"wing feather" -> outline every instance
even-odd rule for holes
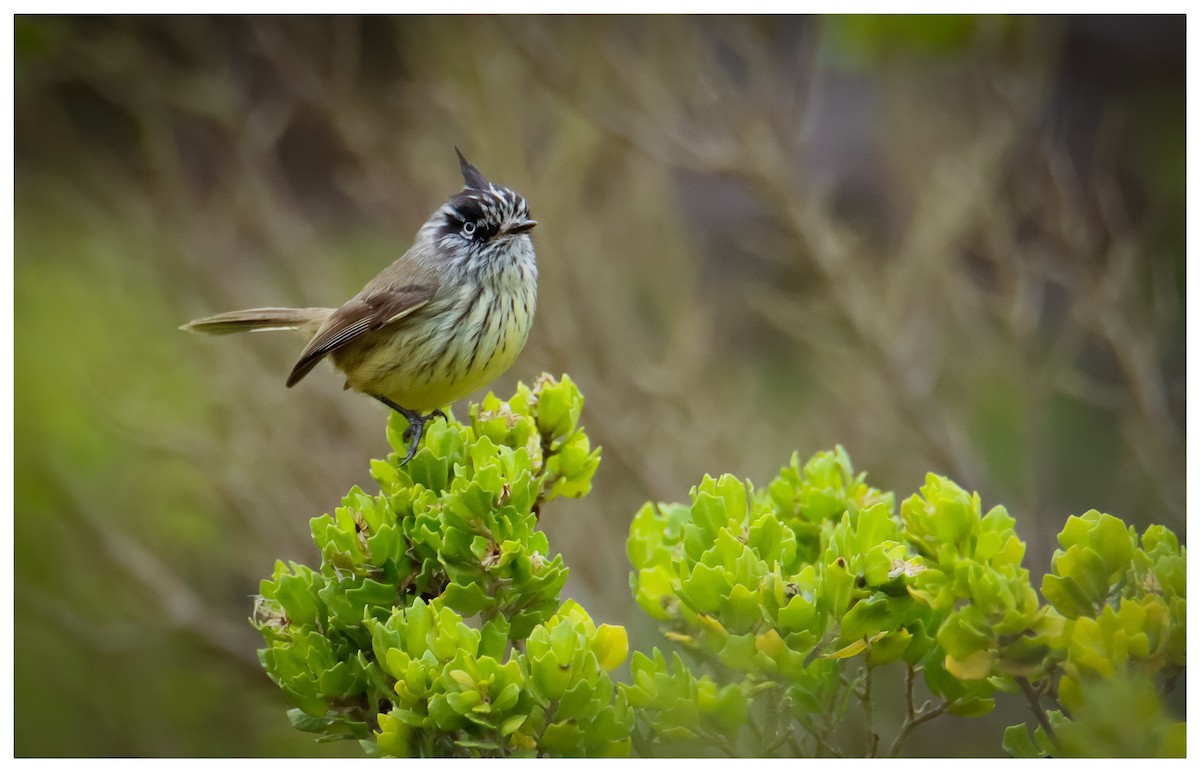
[[[322,358],[364,334],[402,320],[428,303],[433,296],[436,286],[432,284],[414,284],[396,288],[384,288],[353,299],[334,312],[309,343],[291,372],[286,385],[291,387],[311,371]]]

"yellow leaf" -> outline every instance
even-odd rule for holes
[[[986,650],[979,650],[962,659],[957,659],[948,655],[945,659],[946,670],[952,675],[961,680],[982,680],[990,674],[993,658],[991,653]]]
[[[755,641],[756,648],[758,652],[763,653],[774,660],[777,660],[779,655],[787,648],[786,645],[776,630],[772,629],[767,632],[756,636]]]
[[[628,655],[629,647],[627,632],[623,627],[605,624],[601,624],[596,630],[592,646],[601,667],[605,671],[611,671],[622,663]]]
[[[728,637],[728,632],[719,621],[712,617],[701,613],[698,617],[700,623],[711,632],[723,638]]]
[[[910,585],[907,585],[906,589],[910,596],[922,603],[928,606],[933,606],[935,599],[932,593],[925,590],[918,589]]]
[[[862,652],[871,644],[887,635],[889,631],[882,631],[868,639],[864,638],[851,643],[841,649],[830,654],[824,655],[825,658],[843,659],[852,657]]]
[[[843,659],[852,657],[860,653],[866,649],[868,642],[864,639],[860,639],[830,654],[824,655],[825,658]]]

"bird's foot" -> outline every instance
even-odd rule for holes
[[[425,415],[402,407],[384,396],[374,395],[376,399],[402,415],[407,420],[408,424],[402,435],[402,440],[406,443],[412,442],[406,455],[398,466],[403,466],[409,462],[416,452],[424,433],[426,423],[436,417],[446,419],[446,415],[441,409],[437,409]]]

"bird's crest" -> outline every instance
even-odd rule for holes
[[[489,187],[489,183],[481,172],[465,158],[459,149],[455,147],[460,163],[460,170],[462,174],[466,188],[480,190],[487,190]]]

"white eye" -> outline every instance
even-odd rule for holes
[[[475,223],[471,222],[466,222],[463,226],[462,231],[465,236],[469,237],[473,235],[476,229]]]

